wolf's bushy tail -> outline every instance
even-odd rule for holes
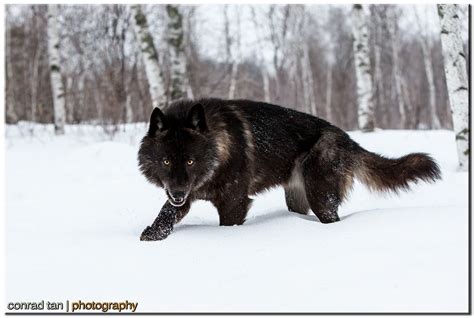
[[[426,154],[422,153],[412,153],[402,157],[394,159],[387,158],[364,149],[360,147],[357,157],[357,163],[354,171],[355,177],[371,189],[377,191],[392,191],[397,193],[401,190],[409,190],[410,183],[416,183],[421,180],[430,183],[442,178],[440,168],[433,158]]]

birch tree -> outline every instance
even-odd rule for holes
[[[330,50],[329,55],[327,58],[327,63],[326,84],[326,94],[325,107],[326,119],[330,122],[332,122],[332,111],[331,107],[332,99],[332,89],[333,83],[332,85],[333,68],[334,60],[332,56],[333,52],[331,43],[330,45],[329,43]]]
[[[375,123],[373,99],[372,78],[370,71],[369,42],[369,38],[366,15],[363,8],[360,4],[353,5],[352,14],[353,48],[354,52],[356,75],[358,102],[358,122],[360,130],[369,132],[374,130]]]
[[[194,99],[194,94],[193,89],[191,83],[191,78],[189,68],[188,66],[192,63],[193,49],[192,36],[193,26],[195,23],[194,18],[196,10],[196,7],[191,7],[188,11],[184,20],[183,27],[184,31],[184,49],[186,65],[186,77],[185,75],[186,82],[186,88],[187,98]]]
[[[448,90],[449,101],[452,113],[454,130],[456,138],[457,148],[459,160],[459,167],[461,171],[467,171],[469,163],[469,125],[468,118],[469,104],[468,85],[465,54],[463,49],[463,45],[460,33],[461,27],[458,5],[452,4],[443,4],[438,6],[438,12],[441,24],[441,39],[444,62],[444,66]]]
[[[38,35],[39,24],[38,22],[39,18],[36,6],[31,6],[32,14],[32,32],[35,38],[32,42],[32,49],[34,53],[32,62],[31,67],[31,75],[30,80],[31,84],[31,121],[36,123],[36,118],[38,99],[38,81],[40,57],[40,47],[40,43]]]
[[[301,62],[302,72],[302,76],[303,92],[304,102],[309,113],[316,116],[317,114],[314,87],[313,73],[312,70],[309,55],[309,47],[305,39],[302,44],[302,55]]]
[[[231,70],[238,49],[237,6],[228,5],[228,40],[224,41],[224,6],[213,8],[222,25],[216,29],[215,22],[207,18],[209,7],[186,6],[181,5],[177,8],[183,17],[184,48],[186,57],[185,81],[190,81],[197,96],[229,97],[230,79],[234,77],[234,96],[269,101],[311,113],[311,94],[313,89],[317,113],[345,129],[354,129],[358,127],[357,81],[354,63],[354,45],[350,11],[340,6],[306,8],[306,23],[300,26],[301,16],[298,5],[241,6],[241,26],[242,54],[250,49],[242,47],[252,42],[253,59],[235,64],[233,76]],[[171,59],[166,5],[142,5],[138,21],[145,22],[144,16],[148,17],[148,27],[138,32],[146,38],[135,37],[135,24],[132,5],[103,5],[93,6],[73,5],[59,7],[59,32],[61,36],[61,78],[64,86],[66,123],[92,122],[109,126],[125,122],[146,120],[147,109],[152,105],[152,94],[162,98],[165,102],[170,99],[171,71],[172,66]],[[376,126],[388,129],[413,126],[420,120],[431,122],[428,106],[436,104],[438,115],[443,127],[452,127],[452,117],[450,113],[448,90],[444,76],[442,48],[435,40],[420,36],[413,8],[407,6],[373,5],[371,18],[367,17],[371,53],[370,57],[373,97]],[[8,123],[19,121],[53,122],[53,100],[49,61],[47,21],[49,7],[42,5],[6,5],[5,71],[6,75],[5,113]],[[160,75],[160,70],[164,75],[154,82],[162,82],[162,93],[156,95],[157,89],[150,89],[148,77]],[[425,15],[419,11],[421,28],[427,32],[433,27],[431,19],[425,25]],[[463,15],[464,7],[460,6],[459,18],[463,23],[462,37],[464,45],[467,28]],[[156,67],[147,73],[144,62],[148,62],[154,58]],[[147,51],[151,32],[155,41],[151,51]],[[217,29],[223,30],[219,40],[215,39]],[[400,111],[405,113],[404,124],[400,119]],[[188,98],[191,94],[190,85],[186,85]],[[431,63],[433,75],[429,76]],[[159,18],[152,23],[152,16]],[[155,27],[160,33],[154,34]]]
[[[398,26],[397,15],[395,11],[396,9],[394,5],[389,11],[388,18],[388,22],[387,24],[390,37],[391,50],[393,63],[392,69],[393,71],[393,76],[395,83],[396,100],[397,100],[398,109],[400,116],[400,128],[405,128],[407,120],[406,115],[406,107],[404,102],[403,89],[403,81],[400,67],[399,56]]]
[[[305,30],[308,30],[308,21],[307,13],[303,4],[298,7],[300,15],[300,19],[299,24],[297,24],[298,31],[299,29],[298,43],[301,50],[300,54],[301,58],[300,64],[302,73],[302,83],[304,103],[308,113],[313,115],[317,115],[316,104],[316,99],[314,89],[314,84],[313,75],[310,58],[309,56],[310,50],[308,42],[309,42],[310,34]]]
[[[167,34],[166,38],[170,54],[170,72],[171,70],[170,79],[170,88],[169,90],[170,102],[187,97],[186,87],[189,81],[186,78],[186,57],[184,49],[184,39],[183,16],[179,5],[174,5],[168,4],[166,5],[167,21]]]
[[[120,42],[119,40],[120,47],[121,77],[121,85],[123,88],[124,93],[120,96],[124,97],[125,101],[122,101],[124,105],[125,114],[124,118],[126,123],[131,123],[133,120],[133,115],[134,113],[132,103],[132,84],[137,67],[137,51],[133,49],[133,53],[127,58],[130,60],[131,67],[130,74],[127,76],[125,71],[126,67],[126,58],[125,50],[127,35],[127,31],[130,26],[130,16],[126,6],[123,6],[123,12],[128,12],[120,19],[121,23],[121,28],[119,28],[120,34]]]
[[[380,17],[385,13],[386,6],[376,5],[371,4],[371,9],[373,22],[372,37],[374,52],[374,103],[377,105],[382,116],[379,120],[378,125],[386,125],[388,121],[388,117],[389,113],[387,109],[381,110],[386,107],[387,101],[385,92],[384,77],[382,71],[382,44],[384,43],[385,39],[383,35],[383,18]]]
[[[264,39],[261,33],[261,28],[258,21],[254,6],[251,7],[252,19],[256,33],[257,41],[256,45],[257,49],[257,54],[260,65],[261,72],[263,83],[263,89],[264,101],[269,104],[270,101],[270,96],[269,77],[268,70],[265,61],[263,57],[263,43]]]
[[[267,14],[268,27],[270,32],[270,42],[272,46],[273,54],[273,68],[275,72],[274,85],[275,83],[275,96],[272,97],[276,103],[284,103],[283,96],[285,92],[280,88],[284,86],[283,82],[287,79],[285,72],[285,66],[291,79],[291,74],[296,74],[295,63],[286,57],[291,53],[284,50],[288,47],[289,24],[292,17],[291,11],[291,7],[289,4],[282,6],[271,4]],[[285,65],[287,64],[293,64],[291,65]]]
[[[436,98],[436,90],[434,74],[430,49],[430,35],[426,34],[426,30],[428,29],[426,25],[422,26],[420,17],[417,12],[415,7],[414,9],[415,15],[420,36],[420,43],[422,51],[424,66],[425,71],[427,79],[429,96],[429,109],[430,127],[438,130],[441,126],[436,107],[437,103]],[[425,22],[427,19],[425,15]]]
[[[6,122],[9,123],[14,124],[18,122],[18,117],[15,110],[15,101],[13,89],[13,84],[12,86],[13,81],[11,80],[13,73],[12,56],[11,51],[12,47],[11,40],[11,29],[6,27],[5,34],[5,65],[6,63],[5,71],[6,101],[5,109],[6,111]],[[10,7],[6,6],[7,13],[8,12]]]
[[[137,60],[136,56],[132,56],[133,62],[132,71],[131,69],[131,74],[128,78],[125,84],[126,93],[125,110],[125,122],[130,124],[133,120],[133,109],[131,101],[132,101],[131,97],[132,91],[131,86],[132,88],[132,82],[137,79],[135,75],[137,72]]]
[[[144,64],[145,71],[149,86],[149,91],[152,102],[152,107],[158,107],[162,108],[167,106],[167,100],[164,87],[163,75],[159,64],[158,53],[154,44],[153,38],[149,30],[146,16],[142,9],[141,5],[137,4],[131,6],[133,18],[132,18],[135,34],[141,50],[142,59]]]
[[[64,89],[61,76],[60,51],[60,39],[58,29],[58,23],[57,19],[58,15],[58,5],[48,5],[48,26],[47,30],[48,36],[48,52],[50,71],[50,78],[53,98],[54,120],[55,133],[58,135],[64,134],[65,119],[65,100]]]
[[[241,15],[239,6],[236,11],[237,29],[233,38],[230,33],[230,25],[228,13],[228,6],[226,5],[224,9],[225,19],[226,46],[227,52],[227,57],[231,59],[231,72],[230,77],[228,99],[234,99],[237,82],[238,69],[241,57],[241,47],[240,49],[241,41],[241,36],[240,29]],[[232,42],[235,42],[235,49],[233,50],[234,54],[232,54]]]

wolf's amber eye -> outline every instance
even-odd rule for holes
[[[194,160],[190,159],[187,161],[187,165],[191,166],[192,165],[194,164]]]
[[[166,159],[164,159],[163,162],[163,164],[167,166],[170,165],[170,160]]]

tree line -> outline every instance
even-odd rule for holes
[[[457,6],[437,7],[441,23],[440,32],[432,32],[415,7],[391,5],[318,6],[304,5],[220,5],[213,8],[219,19],[203,14],[201,6],[171,5],[6,5],[6,121],[11,124],[21,120],[44,123],[55,123],[56,131],[62,134],[65,124],[92,123],[106,126],[146,121],[153,106],[165,107],[174,100],[182,98],[216,97],[260,100],[292,108],[324,118],[347,130],[360,129],[370,131],[375,128],[433,129],[444,128],[462,127],[462,116],[451,116],[450,103],[454,103],[449,92],[464,86],[456,82],[461,68],[466,72],[467,44],[460,36],[462,26],[466,24],[467,9]],[[209,41],[204,41],[206,31],[202,19],[208,19],[216,35],[212,40],[218,50],[212,54],[208,53]],[[450,50],[457,50],[464,62],[446,62]],[[458,86],[450,89],[449,78]],[[458,69],[446,67],[449,63],[457,65]],[[407,23],[407,12],[413,17]],[[254,40],[248,43],[249,32]],[[463,129],[455,129],[458,135]]]

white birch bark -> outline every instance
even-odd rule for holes
[[[187,91],[186,87],[188,82],[186,78],[186,58],[184,48],[184,41],[183,16],[179,6],[180,5],[171,5],[166,5],[167,21],[167,25],[166,38],[170,55],[170,72],[171,70],[170,78],[170,87],[169,91],[170,101],[171,102],[187,97]]]
[[[450,105],[452,113],[454,130],[456,138],[457,148],[459,160],[459,169],[467,172],[469,163],[469,124],[468,120],[469,102],[469,91],[466,67],[466,61],[460,31],[460,27],[459,10],[458,5],[446,4],[438,5],[438,12],[441,24],[441,39],[445,71]]]
[[[237,58],[235,58],[232,63],[230,80],[229,89],[228,99],[234,99],[235,95],[236,85],[237,81],[238,67],[238,63],[239,63]]]
[[[313,73],[312,72],[311,65],[309,57],[309,48],[306,42],[306,39],[303,39],[302,48],[303,49],[302,56],[301,64],[302,70],[303,92],[304,102],[307,109],[309,113],[316,116],[317,114],[315,98],[314,89]]]
[[[358,120],[359,128],[363,131],[373,131],[375,126],[374,107],[373,100],[372,77],[370,71],[369,42],[369,38],[366,14],[365,13],[362,5],[357,4],[353,6],[352,13],[352,28],[354,40],[353,45],[355,62],[358,102]]]
[[[235,53],[233,54],[232,61],[230,80],[229,86],[229,90],[228,99],[235,99],[235,92],[237,83],[238,67],[240,62],[241,56],[241,52],[240,43],[241,39],[240,28],[241,27],[240,22],[241,17],[240,16],[240,8],[237,8],[236,14],[237,22],[237,30],[234,39],[236,43],[235,48]],[[226,10],[226,19],[228,19],[227,12]],[[230,33],[226,36],[230,37]]]
[[[192,50],[191,48],[192,44],[191,35],[191,27],[193,24],[190,19],[191,19],[194,10],[193,8],[189,14],[188,12],[186,19],[184,19],[183,27],[184,31],[184,50],[186,66],[186,75],[185,77],[186,83],[185,83],[187,98],[194,99],[194,94],[189,75],[190,74],[188,66],[191,62],[191,55]]]
[[[265,61],[263,57],[263,42],[264,40],[261,34],[261,29],[256,15],[255,8],[251,6],[252,18],[256,34],[257,40],[256,46],[258,59],[260,63],[260,67],[263,84],[263,89],[264,101],[269,104],[270,101],[270,95],[269,76],[267,67]]]
[[[50,78],[52,90],[54,117],[54,122],[55,132],[58,136],[64,134],[64,129],[66,117],[65,116],[65,100],[64,89],[61,76],[60,51],[60,39],[58,29],[57,14],[58,16],[58,5],[48,5],[48,25],[47,29],[48,41],[48,51],[50,71]]]
[[[326,56],[326,84],[325,101],[324,105],[325,113],[325,117],[327,121],[332,122],[332,93],[333,85],[332,83],[333,79],[334,57],[334,47],[332,41],[332,37],[328,32],[328,40],[326,43],[326,47],[327,51]]]
[[[390,34],[390,41],[392,54],[393,66],[392,66],[395,85],[396,96],[400,118],[400,128],[405,128],[406,122],[406,114],[404,101],[402,76],[400,68],[399,57],[399,53],[397,25],[397,17],[394,8],[390,8],[389,13],[388,30]]]
[[[374,14],[373,14],[375,25],[375,33],[373,37],[374,53],[374,103],[380,107],[386,103],[384,81],[382,72],[381,53],[381,44],[384,40],[382,32],[382,20],[375,4],[370,6],[374,6]],[[381,112],[381,123],[385,127],[388,123],[388,112],[386,108],[385,110]]]
[[[333,67],[332,63],[328,63],[327,77],[326,82],[326,98],[325,105],[326,119],[327,121],[332,122],[332,110],[331,106],[332,100],[332,79]]]
[[[158,107],[163,108],[167,106],[166,92],[165,93],[163,76],[159,64],[158,54],[154,44],[153,39],[148,28],[147,19],[145,14],[142,10],[141,5],[135,4],[131,6],[133,16],[132,20],[136,37],[139,43],[143,62],[144,62],[145,71],[149,86],[149,91],[152,102],[152,107]]]

